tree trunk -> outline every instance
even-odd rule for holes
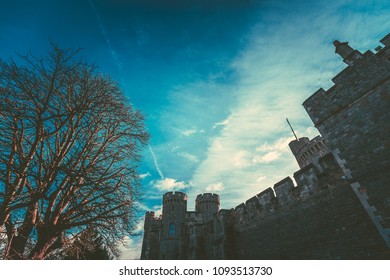
[[[40,260],[46,259],[50,254],[52,251],[60,247],[60,240],[58,237],[54,236],[55,237],[47,235],[49,234],[44,234],[39,237],[38,236],[38,241],[37,243],[31,252],[29,256],[29,259]]]
[[[26,212],[24,220],[23,225],[16,229],[15,225],[10,221],[12,220],[7,221],[6,226],[7,231],[8,243],[7,249],[5,255],[5,259],[23,259],[25,251],[26,244],[31,233],[37,217],[37,211],[38,203],[36,202],[29,206]]]
[[[24,258],[24,253],[26,245],[28,238],[28,233],[27,235],[24,231],[18,233],[18,237],[17,235],[16,237],[14,232],[8,239],[8,249],[6,252],[5,259],[14,260],[20,260]]]

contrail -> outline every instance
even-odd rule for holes
[[[111,44],[111,42],[108,35],[106,30],[103,24],[99,14],[97,11],[96,7],[94,5],[92,0],[88,0],[89,3],[97,20],[98,24],[99,27],[105,40],[112,58],[117,66],[120,74],[122,75],[122,65],[118,57]]]
[[[151,153],[154,160],[154,162],[156,169],[160,176],[163,181],[165,178],[162,172],[159,167],[156,157],[153,151],[151,146],[149,145],[148,144],[149,148],[149,149]]]

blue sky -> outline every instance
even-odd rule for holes
[[[348,41],[351,46],[363,52],[379,45],[378,41],[390,31],[390,3],[386,1],[360,1],[338,0],[301,1],[199,0],[156,0],[134,1],[117,0],[9,1],[0,0],[0,57],[5,58],[29,51],[39,56],[48,50],[50,40],[66,48],[83,48],[83,52],[90,62],[96,63],[101,71],[110,75],[117,81],[134,106],[146,116],[146,127],[151,135],[150,145],[143,151],[144,158],[140,166],[140,171],[145,199],[140,205],[140,209],[161,212],[161,195],[167,191],[185,191],[189,196],[189,210],[193,209],[196,195],[205,192],[215,192],[221,195],[221,208],[231,208],[236,206],[298,170],[298,166],[288,148],[288,143],[294,138],[285,120],[289,118],[298,136],[314,137],[318,134],[302,106],[302,102],[320,87],[328,88],[332,85],[331,78],[346,66],[334,52],[333,40]],[[135,258],[139,256],[141,238],[126,239],[127,245],[122,258]]]

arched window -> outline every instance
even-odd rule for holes
[[[173,223],[172,222],[169,226],[169,235],[170,237],[174,237],[175,235],[175,224]]]

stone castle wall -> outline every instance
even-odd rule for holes
[[[340,164],[344,169],[346,175],[365,209],[389,246],[390,248],[390,177],[388,176],[390,168],[390,39],[390,34],[380,41],[386,46],[375,54],[369,50],[353,63],[332,79],[334,86],[327,91],[320,89],[310,97],[303,104],[309,115],[331,149],[337,152]],[[359,192],[358,189],[364,189],[364,193]]]
[[[270,188],[237,207],[233,213],[233,218],[236,220],[233,233],[234,259],[385,259],[390,258],[390,252],[383,240],[351,188],[347,180],[342,178],[343,172],[332,155],[330,154],[319,160],[323,170],[311,166],[295,173],[294,178],[299,185],[295,186],[290,178],[285,179],[275,185],[273,190]]]

